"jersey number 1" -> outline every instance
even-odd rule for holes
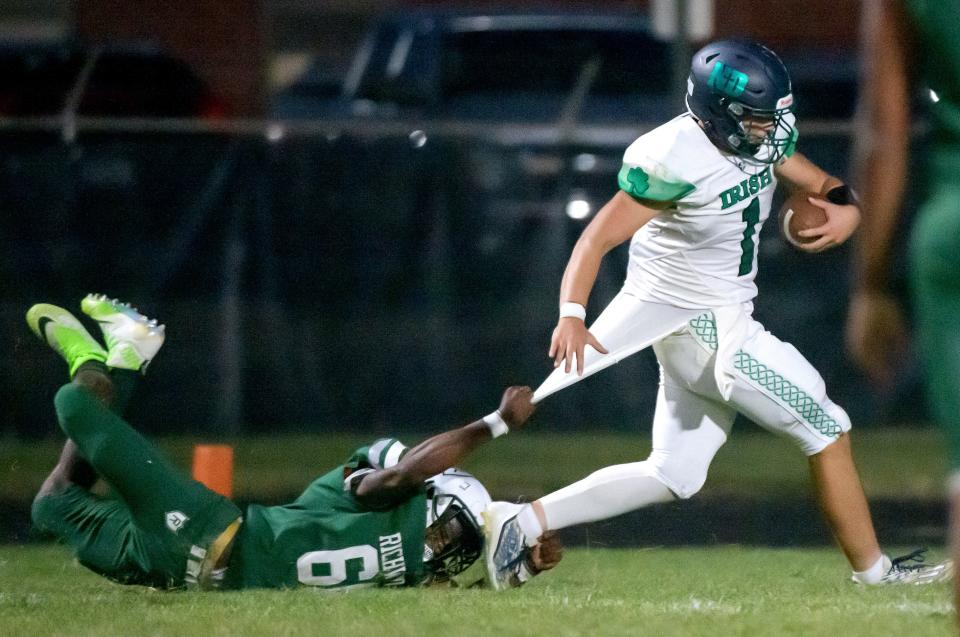
[[[743,276],[749,274],[752,270],[756,245],[754,238],[754,227],[759,221],[760,203],[758,198],[754,198],[751,202],[742,212],[742,218],[746,225],[741,243],[742,253],[738,272],[738,276]]]

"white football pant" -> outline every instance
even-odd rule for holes
[[[652,344],[660,364],[661,378],[652,428],[652,451],[645,461],[608,467],[541,499],[550,530],[611,517],[654,503],[693,496],[703,486],[713,457],[726,440],[738,411],[764,428],[793,439],[808,456],[820,452],[851,427],[847,414],[827,397],[823,378],[794,347],[776,338],[748,315],[740,346],[721,350],[733,352],[726,366],[733,371],[728,400],[722,397],[716,376],[717,331],[713,313],[708,310],[689,310],[642,301],[621,291],[589,329],[610,354],[603,356],[588,346],[583,377],[558,369],[534,392],[537,400],[580,380]]]

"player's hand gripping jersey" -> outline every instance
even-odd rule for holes
[[[227,574],[227,587],[292,587],[304,585],[333,589],[367,586],[398,586],[416,584],[422,579],[426,512],[426,497],[422,490],[405,502],[388,510],[374,511],[360,504],[351,489],[351,476],[395,465],[405,447],[398,440],[383,440],[356,450],[347,462],[314,481],[296,501],[288,505],[267,507],[252,504],[248,509]]]
[[[718,150],[692,116],[684,114],[640,137],[627,148],[618,181],[620,188],[635,198],[674,203],[639,230],[632,238],[625,290],[644,300],[688,308],[710,308],[746,302],[756,297],[757,247],[761,226],[768,216],[777,182],[773,165],[748,162]],[[788,156],[794,151],[791,143]]]

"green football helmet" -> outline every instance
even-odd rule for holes
[[[694,55],[688,80],[686,102],[689,112],[701,123],[706,134],[719,149],[754,163],[773,164],[790,154],[797,138],[790,75],[779,57],[772,50],[753,42],[727,40],[709,43]]]

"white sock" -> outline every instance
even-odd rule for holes
[[[890,558],[884,554],[870,567],[863,571],[853,571],[853,581],[863,584],[878,584],[886,573],[888,572],[892,565]]]
[[[526,504],[517,516],[518,525],[525,536],[525,544],[528,546],[535,546],[538,542],[539,537],[543,534],[545,530],[542,526],[531,504]]]
[[[605,467],[573,484],[541,498],[540,502],[543,507],[548,528],[553,530],[609,518],[653,504],[673,501],[675,496],[655,475],[655,471],[647,461]]]

